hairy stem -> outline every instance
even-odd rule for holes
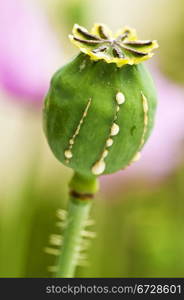
[[[58,261],[56,277],[63,278],[70,278],[74,277],[76,268],[82,258],[81,249],[82,251],[83,234],[87,235],[87,231],[84,231],[89,215],[92,202],[93,194],[97,191],[98,185],[96,179],[92,178],[85,178],[80,175],[75,173],[70,184],[71,191],[70,194],[67,222],[66,228],[64,234],[63,242],[61,250],[61,254]]]

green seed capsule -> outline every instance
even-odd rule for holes
[[[106,174],[112,173],[124,168],[132,162],[137,160],[140,156],[140,151],[148,138],[153,127],[156,104],[156,95],[153,82],[148,72],[141,62],[152,56],[151,50],[157,47],[156,41],[138,41],[134,31],[127,28],[118,33],[117,38],[112,38],[110,31],[103,25],[94,25],[92,33],[88,33],[86,29],[77,25],[74,26],[73,35],[69,38],[83,51],[75,59],[63,67],[53,76],[48,94],[45,101],[44,116],[44,126],[49,145],[57,158],[64,164],[72,168],[77,172],[86,176]]]

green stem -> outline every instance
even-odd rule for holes
[[[58,261],[56,277],[63,278],[70,278],[74,277],[77,264],[78,264],[80,257],[82,242],[82,234],[89,216],[90,210],[92,203],[92,195],[96,192],[98,188],[98,184],[96,178],[86,178],[80,175],[75,173],[70,184],[71,191],[71,195],[69,200],[69,204],[67,220],[67,226],[64,233],[63,242],[61,250],[61,254]]]
[[[86,201],[74,200],[72,197],[70,200],[67,222],[68,221],[67,227],[64,236],[64,243],[61,250],[61,255],[59,260],[58,267],[57,277],[63,278],[70,277],[74,277],[75,270],[78,258],[80,254],[80,246],[82,242],[82,238],[81,233],[85,226],[86,220],[88,219],[89,213],[91,206],[91,201]]]

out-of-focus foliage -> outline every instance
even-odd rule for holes
[[[163,5],[160,7],[162,8],[159,13],[158,17],[160,21],[160,25],[163,17],[163,11],[165,7],[166,13],[169,18],[164,17],[164,24],[165,24],[158,34],[160,37],[161,44],[160,51],[160,63],[161,67],[168,76],[175,81],[184,84],[184,59],[183,55],[184,41],[184,4],[183,0],[177,0],[175,1],[169,0],[167,7]]]
[[[62,45],[65,50],[65,56],[66,56],[70,57],[72,53],[77,53],[71,48],[68,36],[69,32],[70,33],[73,26],[76,23],[83,24],[81,25],[86,26],[90,25],[92,12],[94,7],[92,1],[88,0],[54,0],[54,2],[51,0],[40,0],[46,8],[52,24],[53,24],[58,33],[58,37],[60,40]]]
[[[65,4],[63,5],[62,14],[63,19],[64,23],[70,33],[72,27],[74,23],[80,24],[84,24],[84,26],[89,24],[90,12],[90,8],[91,10],[92,6],[90,6],[89,0],[73,0],[69,1],[65,1]]]
[[[114,197],[106,199],[96,198],[92,216],[97,221],[94,229],[97,233],[97,237],[92,243],[88,260],[90,264],[88,267],[78,269],[78,277],[85,277],[148,277],[152,276],[161,277],[184,277],[184,244],[183,240],[184,228],[183,224],[184,206],[184,192],[183,188],[184,172],[184,167],[180,167],[162,186],[147,188],[143,181],[136,190],[134,182],[129,184],[128,193],[123,189]],[[56,225],[57,219],[55,214],[57,207],[62,208],[66,207],[67,194],[65,177],[61,178],[55,182],[45,182],[40,187],[37,183],[38,178],[33,178],[33,173],[30,173],[24,183],[22,195],[19,194],[16,204],[21,203],[8,213],[5,226],[1,232],[1,240],[4,239],[1,245],[0,266],[0,276],[15,277],[46,277],[51,275],[45,267],[54,264],[55,258],[44,253],[43,249],[48,243],[49,234],[59,232]]]

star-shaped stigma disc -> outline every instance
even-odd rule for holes
[[[103,60],[109,63],[116,63],[117,67],[121,67],[126,64],[131,64],[129,65],[137,64],[148,59],[153,56],[152,50],[158,48],[158,44],[157,41],[145,40],[138,40],[135,30],[127,27],[120,30],[113,36],[111,31],[105,25],[101,24],[95,24],[92,29],[90,34],[84,27],[75,24],[73,28],[72,35],[69,35],[70,40],[84,53],[90,56],[91,59],[96,61],[99,60]]]

